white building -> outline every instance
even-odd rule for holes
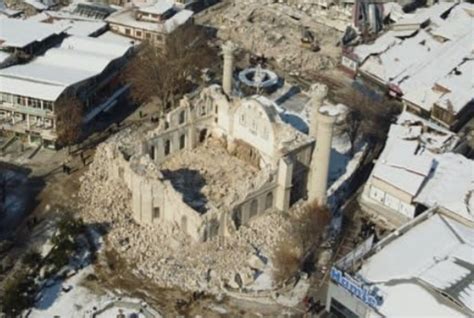
[[[474,260],[474,224],[472,220],[467,220],[454,213],[429,210],[395,231],[376,244],[372,244],[370,239],[338,262],[332,269],[326,306],[326,310],[339,317],[472,317],[474,313],[474,282],[473,278]]]
[[[192,18],[193,12],[183,8],[183,6],[171,0],[159,0],[153,4],[143,4],[139,6],[124,9],[111,14],[106,20],[109,24],[112,31],[141,41],[145,40],[159,46],[164,45],[167,36],[179,27],[192,22]]]
[[[50,47],[60,42],[65,36],[65,28],[62,26],[48,24],[11,18],[2,18],[0,21],[0,51],[15,55],[20,58],[28,58],[36,54],[40,54]]]
[[[53,147],[57,138],[56,129],[55,107],[62,97],[77,97],[84,103],[86,112],[91,112],[117,89],[117,78],[121,69],[131,51],[132,45],[105,41],[96,38],[72,36],[65,39],[60,46],[49,49],[45,54],[34,59],[28,63],[13,65],[0,70],[0,109],[1,127],[5,130],[28,136],[30,142],[37,142]],[[36,25],[46,25],[41,22]]]
[[[468,159],[461,155],[450,152],[459,140],[454,134],[405,111],[400,117],[397,123],[391,126],[386,144],[364,188],[360,201],[363,209],[376,220],[391,228],[397,227],[411,219],[428,207],[439,206],[447,210],[462,214],[467,218],[474,221],[474,161]]]
[[[427,118],[431,118],[447,128],[457,129],[474,114],[474,83],[471,78],[474,71],[473,55],[474,45],[474,34],[471,29],[474,22],[474,4],[464,3],[444,2],[425,9],[417,10],[415,14],[407,16],[396,23],[391,30],[379,37],[374,43],[357,46],[351,51],[346,52],[342,60],[342,65],[351,72],[356,73],[367,79],[387,88],[391,94],[401,98],[407,110]]]

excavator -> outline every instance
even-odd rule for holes
[[[314,52],[318,52],[320,49],[319,42],[314,36],[314,35],[307,27],[303,27],[301,31],[301,46],[310,50]]]

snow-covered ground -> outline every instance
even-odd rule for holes
[[[119,313],[123,313],[127,317],[143,318],[148,316],[140,313],[140,309],[148,306],[137,299],[126,298],[109,291],[94,291],[86,287],[85,283],[94,273],[94,268],[90,261],[91,255],[89,249],[83,248],[80,253],[73,258],[68,266],[63,270],[67,272],[71,272],[75,274],[66,279],[59,279],[47,281],[44,285],[30,314],[29,317],[34,318],[56,317],[77,318],[92,317],[92,313],[96,313],[96,317],[105,318],[116,318]],[[95,231],[89,232],[93,238],[96,249],[100,248],[102,244],[102,240],[99,234]],[[159,314],[151,309],[147,309],[152,312],[152,317],[160,317]]]

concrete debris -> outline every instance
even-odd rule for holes
[[[222,7],[218,13],[212,12],[202,17],[202,22],[217,28],[219,37],[224,40],[231,40],[246,50],[258,54],[274,59],[277,65],[290,74],[300,75],[333,68],[337,65],[340,57],[340,48],[335,47],[341,37],[347,23],[343,22],[338,30],[320,23],[324,21],[334,22],[334,19],[314,18],[320,11],[320,6],[309,4],[301,5],[299,1],[269,1],[243,0],[236,1],[230,5]],[[304,45],[301,40],[302,29],[313,34],[321,50],[316,53]]]
[[[289,240],[294,231],[291,219],[283,213],[271,212],[254,219],[230,237],[220,237],[214,240],[202,243],[194,243],[179,228],[157,223],[145,226],[136,224],[132,217],[129,191],[124,183],[120,181],[109,182],[107,171],[108,163],[106,154],[100,150],[100,145],[89,171],[81,178],[81,189],[79,193],[81,213],[86,222],[104,224],[110,227],[106,239],[108,248],[115,250],[141,275],[164,287],[176,287],[189,291],[204,290],[217,295],[224,284],[237,289],[242,287],[236,284],[235,277],[238,272],[243,286],[249,285],[253,282],[255,269],[262,269],[266,266],[255,253],[270,257],[277,244],[282,240]]]

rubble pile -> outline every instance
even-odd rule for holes
[[[167,171],[165,174],[168,178],[173,178],[172,182],[175,187],[179,187],[180,192],[186,193],[197,192],[206,197],[215,208],[220,208],[229,207],[245,194],[253,190],[268,180],[270,175],[264,170],[260,170],[237,158],[229,154],[219,139],[209,138],[205,143],[193,149],[186,149],[171,156],[164,162],[160,165],[160,169]]]
[[[246,1],[235,1],[230,5],[222,7],[218,13],[213,12],[203,18],[203,22],[218,29],[218,37],[224,40],[231,40],[244,49],[255,54],[260,54],[275,60],[276,64],[286,72],[295,75],[306,75],[316,71],[334,68],[338,63],[340,56],[340,50],[336,45],[342,34],[341,32],[319,23],[305,12],[300,10],[303,6],[297,5],[293,6],[282,3],[275,3],[267,0],[268,4],[262,5],[261,1]],[[303,45],[301,41],[303,28],[312,33],[320,50],[316,52]]]
[[[268,258],[280,240],[288,240],[292,234],[292,225],[287,216],[278,212],[268,213],[253,220],[230,237],[220,237],[206,243],[193,243],[177,226],[167,226],[163,224],[140,226],[132,219],[130,203],[130,194],[124,183],[107,179],[106,145],[100,145],[97,150],[94,161],[85,175],[81,178],[81,189],[79,194],[81,213],[87,223],[98,223],[108,225],[109,229],[106,239],[107,247],[117,251],[140,275],[152,280],[163,287],[176,287],[191,291],[202,290],[217,293],[224,284],[236,288],[251,284],[254,280],[256,269],[251,267],[256,261],[257,255],[264,255]]]

